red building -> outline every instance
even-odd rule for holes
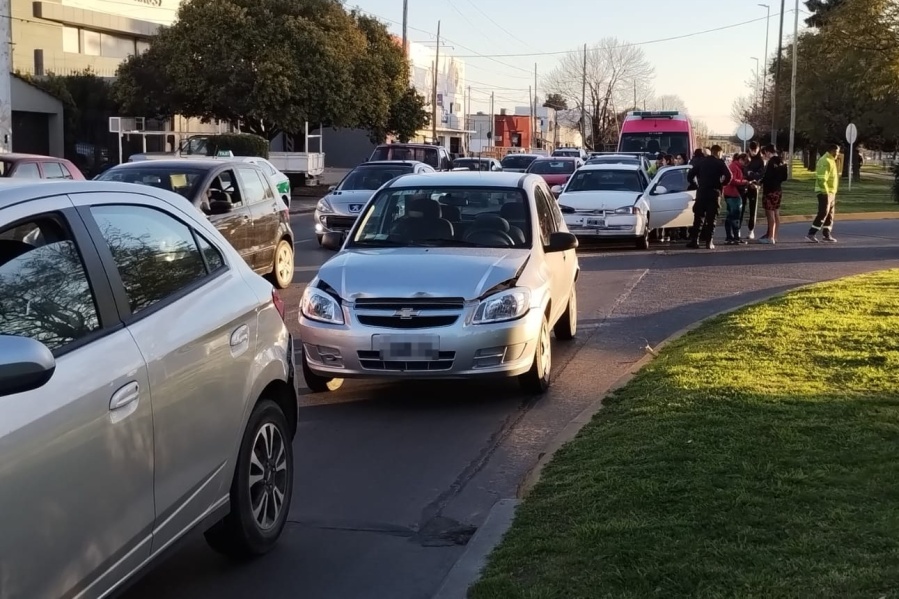
[[[501,114],[495,116],[494,138],[493,142],[495,146],[504,147],[511,147],[530,148],[532,143],[533,131],[533,124],[530,116],[526,115],[515,115]]]

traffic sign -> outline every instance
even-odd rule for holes
[[[749,124],[744,122],[740,124],[737,130],[736,134],[739,139],[744,142],[749,140],[753,137],[754,133],[754,128]]]
[[[853,144],[857,141],[858,133],[857,128],[855,124],[850,123],[846,129],[846,139],[849,144]]]

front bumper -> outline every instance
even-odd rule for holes
[[[425,328],[405,328],[370,326],[360,322],[357,314],[350,307],[344,307],[344,317],[348,325],[330,325],[310,320],[301,315],[299,335],[309,368],[316,374],[336,378],[411,378],[444,379],[484,377],[513,377],[527,372],[532,364],[543,319],[542,310],[533,306],[525,316],[513,321],[482,325],[466,324],[476,305],[467,307],[451,325]],[[379,336],[389,336],[390,340],[414,342],[422,339],[437,340],[439,352],[427,358],[406,358],[398,359],[382,354],[378,347],[379,341],[386,339]]]
[[[317,209],[312,216],[316,235],[321,235],[325,233],[332,232],[346,233],[352,228],[358,218],[357,214],[351,215],[332,213],[320,213]]]
[[[646,222],[642,215],[616,215],[612,214],[600,215],[579,215],[565,215],[566,223],[570,232],[578,237],[600,239],[628,239],[641,238],[645,234]]]

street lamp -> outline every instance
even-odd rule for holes
[[[762,104],[764,105],[766,100],[767,82],[767,71],[768,65],[767,61],[769,57],[768,51],[769,47],[770,14],[770,5],[761,3],[757,6],[766,8],[767,12],[766,25],[765,52],[764,51],[765,69],[765,76],[762,83]]]
[[[759,101],[759,73],[760,59],[757,57],[751,57],[751,60],[754,60],[756,64],[755,79],[755,97],[754,102],[757,108],[758,107]]]

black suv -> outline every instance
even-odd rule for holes
[[[377,146],[368,161],[416,161],[424,163],[439,171],[451,171],[453,167],[453,162],[446,148],[437,145],[405,143],[392,143]]]

